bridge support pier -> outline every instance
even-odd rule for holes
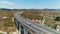
[[[41,33],[36,33],[39,34],[43,34]]]
[[[21,34],[21,29],[22,31],[21,26],[21,22],[18,22],[19,26],[18,28],[19,32],[19,34]]]
[[[15,24],[17,29],[19,29],[19,23],[17,19],[15,18],[14,17]]]
[[[21,22],[20,22],[15,18],[14,17],[15,24],[18,30],[19,34],[21,34]]]
[[[34,31],[32,29],[31,34],[34,34]]]
[[[24,34],[28,34],[28,29],[25,25],[23,28]]]

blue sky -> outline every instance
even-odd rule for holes
[[[60,9],[60,0],[0,0],[0,8],[9,8],[14,9],[12,8],[21,9],[25,8],[28,9],[43,9],[47,8],[52,9]]]

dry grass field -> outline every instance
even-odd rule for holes
[[[52,28],[55,29],[54,25],[55,27],[55,23],[57,23],[57,21],[55,21],[55,16],[59,16],[60,14],[59,12],[55,12],[43,11],[26,11],[24,12],[23,12],[21,16],[25,18],[28,18],[32,20],[33,19],[39,19],[37,20],[41,19],[41,21],[44,17],[45,21],[44,24],[47,26]]]

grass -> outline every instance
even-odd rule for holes
[[[32,11],[34,12],[30,11],[25,11],[27,12],[23,12],[21,16],[25,18],[33,19],[37,19],[40,20],[41,19],[42,21],[43,17],[38,15],[40,13],[38,12]]]
[[[45,12],[41,13],[43,12],[33,11],[26,11],[24,12],[23,12],[21,16],[26,18],[33,19],[39,19],[37,20],[41,19],[42,21],[42,18],[45,18],[45,20],[44,24],[48,26],[49,27],[54,28],[55,26],[56,20],[55,22],[54,18],[44,17],[37,14],[43,14],[45,16],[46,13],[49,14],[48,17],[50,14],[54,16],[55,13],[51,12],[51,13],[46,12],[45,14]]]
[[[55,29],[55,25],[56,21],[53,19],[49,18],[45,18],[45,25],[47,25],[47,26],[52,28]]]
[[[2,33],[0,33],[0,34],[4,34]]]
[[[2,30],[2,31],[7,31],[7,32],[10,31],[11,32],[13,30],[16,30],[12,28],[16,25],[12,22],[12,19],[14,15],[13,14],[12,12],[0,12],[1,17],[0,17],[0,30]],[[3,16],[5,16],[10,18],[6,18],[6,19],[1,19]],[[11,27],[11,28],[10,27]],[[9,28],[10,28],[10,29]],[[10,30],[11,29],[11,30]]]
[[[6,23],[5,22],[4,27],[13,27],[13,22],[8,22],[10,23]]]

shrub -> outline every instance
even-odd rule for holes
[[[60,21],[60,17],[58,15],[55,20],[58,21]]]

